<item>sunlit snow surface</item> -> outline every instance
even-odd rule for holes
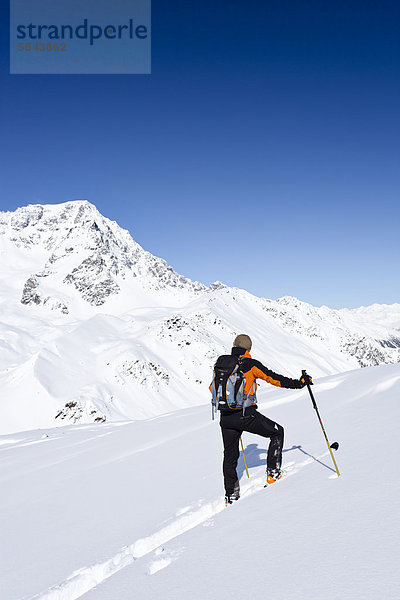
[[[376,305],[352,310],[315,307],[290,297],[270,301],[219,283],[207,287],[177,274],[166,262],[145,251],[117,224],[103,217],[88,201],[56,205],[24,207],[12,213],[0,213],[0,434],[1,600],[71,600],[192,599],[273,598],[277,600],[397,600],[399,587],[397,563],[399,498],[397,432],[399,418],[400,364],[371,366],[400,360],[400,305]],[[285,426],[284,480],[264,490],[265,442],[247,433],[243,436],[251,478],[247,481],[242,457],[239,462],[242,497],[236,505],[224,509],[221,469],[222,447],[218,423],[211,421],[208,386],[214,361],[219,354],[229,352],[235,334],[246,332],[253,338],[253,355],[274,371],[297,378],[305,367],[315,378],[314,390],[330,440],[341,443],[336,456],[342,475],[337,479],[322,433],[306,390],[285,391],[263,383],[260,388],[260,411]]]
[[[79,425],[12,434],[0,437],[2,554],[0,563],[1,597],[6,600],[49,599],[122,600],[160,598],[171,600],[182,598],[226,600],[236,597],[262,599],[272,596],[276,600],[397,599],[399,586],[398,563],[399,487],[397,472],[400,381],[400,365],[382,365],[318,379],[313,388],[330,441],[338,441],[341,447],[335,454],[342,476],[337,477],[306,389],[293,391],[274,388],[261,394],[260,410],[285,427],[284,463],[286,478],[264,490],[265,441],[246,432],[243,437],[251,478],[247,480],[242,457],[238,463],[243,498],[233,506],[224,509],[221,469],[222,447],[218,423],[211,421],[208,406],[193,407],[143,421]]]

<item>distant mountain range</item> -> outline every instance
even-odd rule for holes
[[[100,214],[95,206],[83,200],[54,205],[33,205],[0,214],[0,378],[3,394],[0,410],[1,432],[70,423],[138,418],[158,415],[177,408],[209,402],[208,387],[213,362],[219,354],[229,352],[233,336],[246,331],[253,339],[253,355],[278,372],[296,378],[304,367],[316,378],[356,368],[400,361],[400,305],[376,305],[354,309],[333,310],[327,307],[316,307],[291,297],[272,300],[256,297],[243,290],[228,287],[218,281],[209,287],[180,275],[162,259],[152,255],[135,242],[128,232]]]

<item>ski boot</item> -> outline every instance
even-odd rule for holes
[[[274,483],[278,480],[282,478],[282,474],[280,469],[273,469],[267,468],[267,474],[266,483],[264,487],[266,487],[269,485]]]
[[[240,497],[240,487],[239,482],[240,481],[236,480],[233,493],[225,496],[225,505],[227,508],[228,504],[232,504],[235,500],[236,502]]]

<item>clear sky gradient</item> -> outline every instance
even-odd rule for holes
[[[399,269],[400,247],[399,149],[400,69],[399,2],[392,1],[234,1],[152,1],[152,75],[8,75],[8,4],[2,1],[1,36],[1,211],[32,203],[56,203],[86,198],[106,216],[120,223],[147,250],[166,259],[178,272],[205,283],[219,280],[271,299],[290,294],[317,305],[344,307],[400,301]]]

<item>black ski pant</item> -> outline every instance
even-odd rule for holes
[[[282,461],[282,452],[284,436],[284,428],[253,409],[250,414],[242,415],[242,411],[237,411],[230,413],[221,413],[220,423],[224,447],[223,471],[226,496],[233,493],[235,483],[238,479],[236,468],[239,456],[239,440],[243,431],[250,432],[270,439],[267,457],[267,468],[276,469],[280,469]]]

